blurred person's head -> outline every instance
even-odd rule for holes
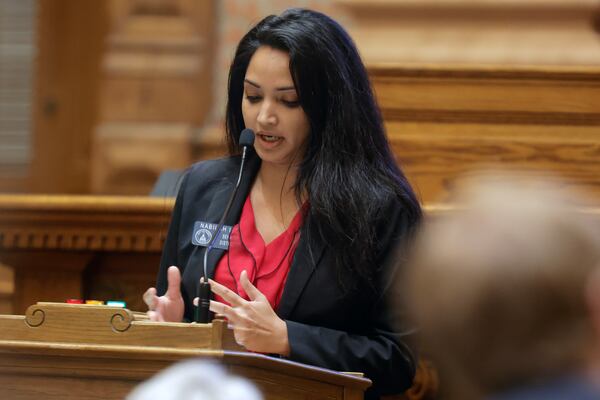
[[[256,387],[249,380],[228,373],[225,367],[210,361],[202,360],[191,360],[178,363],[162,371],[147,381],[139,385],[128,395],[127,400],[152,400],[156,399],[165,400],[263,400],[262,396]]]
[[[445,384],[456,398],[471,398],[585,369],[600,341],[600,273],[598,215],[585,214],[576,206],[577,196],[558,184],[529,181],[512,176],[496,177],[488,176],[460,190],[456,199],[459,208],[443,215],[430,216],[417,239],[405,282],[411,313],[420,328],[420,336],[424,350],[440,368],[442,391]]]

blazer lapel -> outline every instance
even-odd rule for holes
[[[231,183],[228,178],[215,194],[211,203],[206,212],[206,222],[218,223],[223,213],[229,197],[234,187],[234,183]],[[207,259],[207,276],[212,278],[216,264],[223,254],[224,250],[217,248],[213,248],[210,252]],[[202,266],[204,254],[207,248],[203,248],[200,257],[200,262]]]
[[[246,164],[239,187],[224,224],[230,226],[234,226],[239,220],[244,203],[250,191],[253,182],[260,166],[260,159],[252,152],[247,156]],[[222,187],[216,194],[207,211],[207,218],[211,222],[218,223],[222,216],[230,196],[234,189],[238,174],[238,169],[234,174],[226,178],[227,184]],[[217,248],[213,248],[210,252],[207,259],[207,275],[212,278],[217,264],[220,259],[223,255],[225,250]],[[204,251],[201,256],[204,257]]]
[[[319,263],[323,255],[325,245],[321,242],[316,242],[307,237],[309,235],[302,235],[295,253],[293,261],[289,271],[280,303],[277,312],[280,318],[285,319],[289,317],[299,299],[302,292]]]

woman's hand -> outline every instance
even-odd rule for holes
[[[167,272],[168,287],[165,295],[159,297],[154,287],[149,288],[143,295],[143,299],[149,309],[147,313],[150,320],[164,322],[182,322],[184,311],[184,304],[180,289],[181,277],[179,269],[175,266],[170,266]]]
[[[240,282],[250,301],[244,299],[229,289],[213,280],[209,280],[213,292],[227,301],[231,306],[215,301],[210,301],[210,311],[224,315],[228,320],[233,329],[236,342],[252,352],[273,353],[288,356],[290,351],[289,347],[287,327],[286,323],[276,315],[266,297],[249,281],[246,271],[242,271],[240,278]]]

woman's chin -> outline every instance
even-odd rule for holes
[[[257,149],[257,154],[262,161],[263,166],[265,164],[282,167],[283,168],[287,168],[291,162],[290,157],[283,157],[272,154],[259,152]]]
[[[266,156],[267,157],[263,157],[259,155],[260,159],[261,157],[262,163],[263,164],[268,164],[273,165],[284,166],[289,165],[285,161],[279,158]]]
[[[284,157],[282,157],[280,152],[279,151],[275,151],[271,149],[266,149],[259,145],[255,145],[255,150],[260,159],[265,163],[280,163]]]
[[[284,148],[267,149],[263,148],[260,144],[258,145],[255,144],[255,149],[256,153],[261,160],[263,164],[271,164],[285,168],[289,168],[291,164],[297,165],[301,163],[303,153],[299,152],[295,154],[288,151]]]

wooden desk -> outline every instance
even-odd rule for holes
[[[192,357],[214,359],[225,365],[232,372],[252,380],[261,390],[267,400],[294,399],[326,399],[355,400],[362,399],[364,391],[371,385],[368,379],[243,351],[233,340],[232,334],[222,320],[209,324],[157,323],[141,318],[128,310],[111,307],[40,303],[28,308],[26,315],[0,316],[0,399],[60,399],[97,400],[122,399],[136,385],[176,361]]]

